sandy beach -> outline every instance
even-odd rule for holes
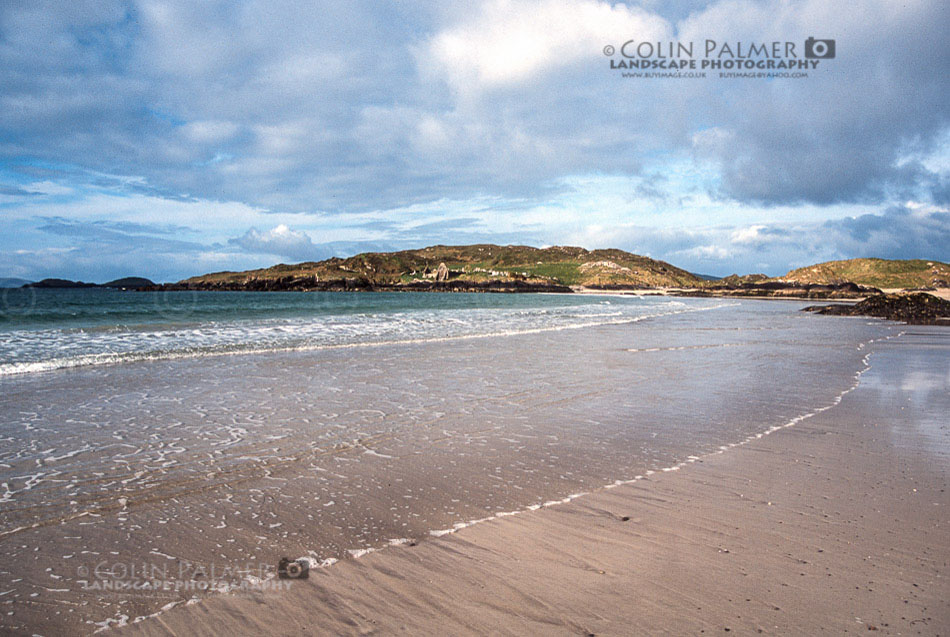
[[[950,630],[948,566],[950,559],[950,432],[948,426],[947,360],[950,344],[940,328],[917,328],[873,346],[857,385],[825,410],[766,435],[624,485],[603,489],[564,503],[477,524],[448,535],[383,550],[313,571],[309,580],[295,582],[289,591],[216,597],[178,607],[120,630],[121,634],[154,635],[227,634],[620,634],[829,634],[858,633],[939,635]]]
[[[477,0],[473,2],[312,2],[155,0],[48,2],[0,1],[0,583],[0,637],[347,635],[950,635],[950,73],[950,0],[827,2],[816,0]]]

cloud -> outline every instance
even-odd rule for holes
[[[86,222],[53,216],[39,218],[45,222],[39,229],[74,236],[91,236],[100,237],[104,233],[113,233],[117,235],[135,236],[148,235],[180,235],[194,232],[194,230],[185,226],[165,223],[143,223],[131,221],[121,221],[99,220]]]
[[[950,93],[949,4],[936,0],[867,0],[843,12],[820,0],[648,0],[635,4],[597,0],[489,0],[471,5],[424,2],[243,2],[239,11],[223,0],[130,0],[124,3],[38,1],[0,4],[0,225],[32,251],[74,247],[95,235],[115,248],[138,240],[160,252],[159,240],[182,240],[157,226],[190,228],[185,242],[203,246],[209,264],[257,264],[269,258],[314,258],[367,245],[402,246],[471,240],[576,243],[636,246],[701,266],[733,258],[777,268],[801,258],[869,249],[906,253],[902,223],[921,229],[920,250],[939,249],[928,237],[942,237],[939,213],[898,212],[908,200],[945,208],[950,198]],[[625,79],[610,70],[602,48],[634,40],[803,41],[808,36],[836,38],[838,54],[802,79]],[[80,229],[36,217],[100,223]],[[150,228],[121,227],[109,224],[142,223]],[[177,262],[192,274],[194,260]]]
[[[759,245],[765,240],[763,233],[767,227],[763,225],[756,225],[737,230],[732,233],[731,242],[734,244]]]
[[[780,227],[763,225],[753,225],[740,228],[732,232],[730,236],[730,244],[733,246],[744,246],[760,250],[764,250],[777,241],[783,241],[791,234],[786,230]]]
[[[103,221],[86,222],[53,217],[47,219],[38,229],[43,232],[66,237],[81,244],[92,244],[97,251],[107,246],[110,252],[134,252],[142,254],[199,252],[206,249],[205,245],[196,242],[167,238],[168,234],[177,234],[183,228],[174,226],[154,226],[125,222],[114,223]]]
[[[863,202],[947,196],[946,168],[936,171],[925,159],[947,149],[949,44],[943,34],[949,10],[944,2],[869,0],[852,12],[831,11],[820,0],[745,0],[645,2],[642,7],[594,0],[491,0],[463,8],[426,3],[268,3],[252,0],[233,12],[223,1],[139,0],[106,8],[95,2],[7,4],[0,11],[0,83],[0,157],[38,160],[142,180],[130,185],[163,197],[228,200],[282,212],[346,212],[395,207],[445,198],[545,196],[552,182],[593,172],[633,175],[663,168],[657,157],[694,156],[720,174],[715,192],[721,199],[763,204]],[[838,38],[838,56],[803,80],[625,80],[609,70],[601,49],[629,40],[801,41],[814,34]]]
[[[481,219],[477,217],[462,217],[424,223],[412,226],[403,230],[403,234],[408,234],[423,235],[430,232],[469,231],[475,228],[480,228],[481,224]]]
[[[473,13],[466,13],[460,21],[434,35],[417,54],[420,66],[426,71],[440,76],[459,94],[532,81],[538,74],[547,73],[597,55],[606,42],[616,41],[634,34],[645,40],[656,40],[670,35],[666,21],[641,9],[620,4],[613,5],[593,0],[529,0],[521,3],[508,0],[491,0],[482,4]]]
[[[281,224],[266,232],[260,232],[255,228],[251,228],[241,237],[229,239],[228,243],[239,247],[248,252],[283,256],[302,261],[316,258],[318,252],[309,235],[303,232],[291,230],[288,226]]]
[[[0,185],[0,204],[11,202],[15,202],[25,197],[33,197],[41,194],[18,186]]]
[[[216,120],[210,121],[195,121],[182,125],[182,135],[186,138],[196,143],[203,144],[218,144],[226,142],[239,132],[239,127],[232,122]]]
[[[165,224],[73,220],[61,217],[45,217],[11,223],[15,231],[14,243],[7,242],[0,251],[0,272],[33,280],[52,277],[102,282],[125,276],[145,276],[159,281],[178,280],[181,272],[193,272],[195,268],[221,264],[228,260],[207,244],[174,238],[189,233],[189,229]]]
[[[658,228],[631,224],[619,227],[587,226],[573,235],[568,242],[589,247],[617,247],[667,261],[694,272],[722,275],[737,273],[763,272],[774,276],[802,266],[832,260],[866,257],[893,259],[922,258],[950,262],[950,210],[917,203],[892,207],[883,211],[824,221],[803,223],[790,221],[735,226],[715,225],[678,228]]]
[[[950,263],[950,210],[926,206],[895,206],[880,214],[869,214],[837,220],[830,220],[823,225],[821,232],[835,232],[839,248],[853,253],[892,259],[928,258]]]
[[[719,33],[722,41],[758,42],[789,38],[802,42],[809,36],[836,38],[838,55],[800,81],[740,82],[710,96],[706,117],[717,126],[693,134],[693,149],[701,156],[713,159],[722,171],[722,194],[738,200],[768,204],[795,203],[880,202],[896,192],[928,192],[935,175],[912,161],[932,154],[950,123],[950,107],[945,97],[950,91],[950,79],[937,69],[950,65],[950,45],[944,35],[950,16],[946,2],[914,2],[895,8],[894,3],[878,0],[862,3],[859,11],[831,11],[826,3],[817,0],[789,3],[776,3],[733,0],[716,3],[678,25],[679,37],[693,40]]]

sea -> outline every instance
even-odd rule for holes
[[[51,371],[75,367],[109,365],[140,361],[270,352],[306,351],[325,348],[430,342],[442,339],[483,338],[624,323],[721,304],[691,303],[663,298],[596,297],[562,294],[517,294],[286,292],[199,292],[195,291],[135,292],[105,289],[21,289],[0,289],[0,376]]]
[[[674,470],[792,425],[836,405],[872,365],[875,347],[906,333],[906,326],[872,319],[820,316],[799,311],[808,303],[792,301],[623,295],[307,292],[160,292],[0,289],[0,515],[0,631],[84,634],[133,622],[212,594],[242,594],[280,582],[273,577],[280,557],[305,560],[315,570],[397,544],[431,541],[478,522],[562,504],[587,493]]]

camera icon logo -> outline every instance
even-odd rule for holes
[[[302,558],[295,560],[291,560],[286,557],[282,557],[279,562],[278,567],[278,577],[281,579],[308,579],[310,563],[308,559]]]
[[[817,39],[810,37],[805,41],[804,54],[805,58],[816,59],[830,59],[835,58],[835,39]]]

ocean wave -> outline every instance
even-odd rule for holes
[[[635,322],[661,316],[716,308],[726,304],[667,302],[614,304],[606,313],[602,304],[510,309],[488,308],[419,311],[396,313],[353,314],[287,319],[282,318],[200,323],[187,326],[139,326],[135,328],[116,326],[91,330],[63,329],[6,332],[0,344],[0,377],[115,364],[232,355],[308,351],[339,348],[413,344],[451,340],[498,337]]]

